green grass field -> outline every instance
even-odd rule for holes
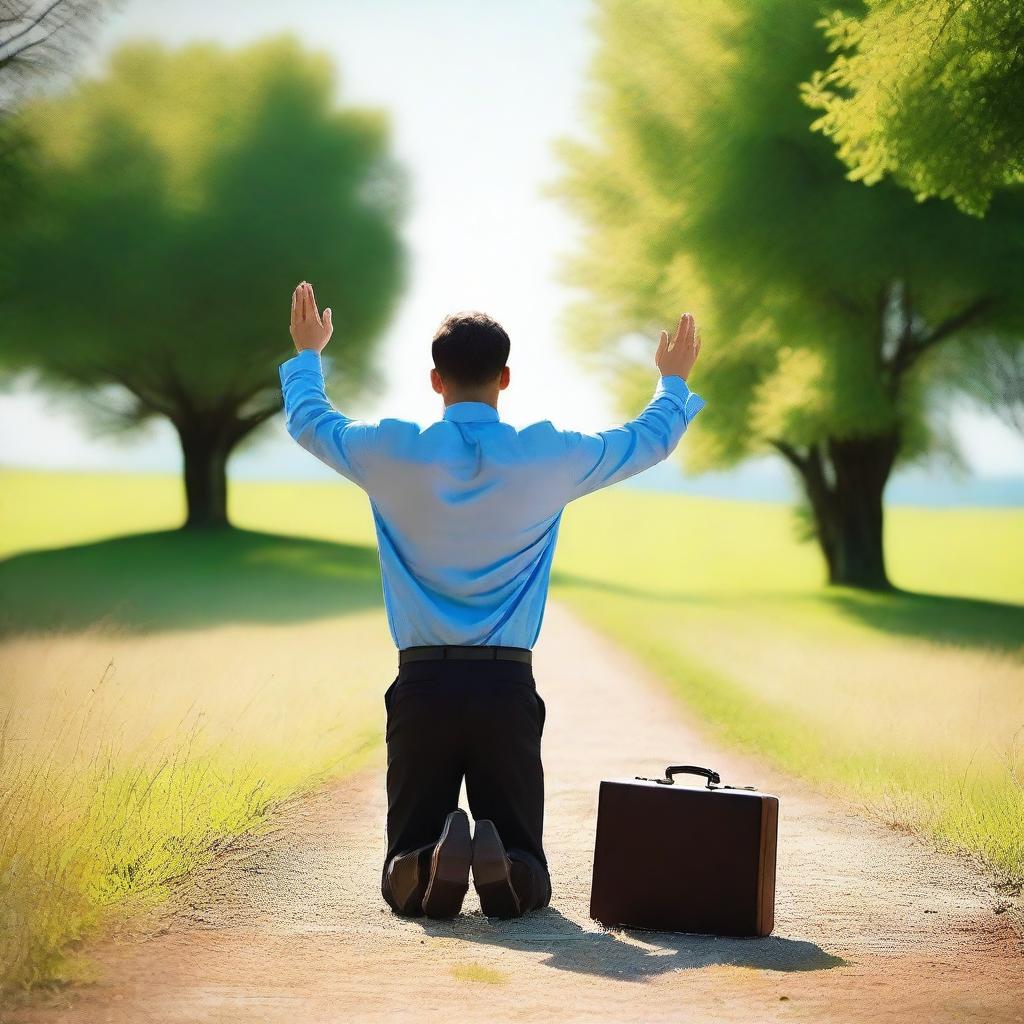
[[[276,802],[328,775],[348,770],[379,747],[383,689],[394,672],[394,654],[382,612],[370,509],[362,492],[343,484],[235,484],[231,512],[237,531],[197,537],[173,530],[183,516],[180,483],[172,477],[4,472],[0,479],[0,677],[0,819],[10,823],[0,838],[0,967],[9,986],[62,976],[64,947],[114,910],[161,897],[169,880],[191,869],[228,837],[259,826]],[[1024,518],[1015,510],[891,510],[886,544],[898,594],[872,595],[824,587],[817,550],[795,540],[790,509],[776,505],[719,501],[612,489],[569,506],[562,530],[552,593],[638,654],[724,739],[856,799],[890,820],[978,854],[1019,882],[1024,876]]]
[[[596,625],[639,654],[724,741],[768,757],[786,769],[866,805],[894,824],[925,831],[940,841],[980,855],[1019,884],[1024,878],[1024,517],[1017,510],[890,510],[886,529],[891,572],[900,592],[883,595],[823,586],[816,549],[794,543],[789,510],[780,506],[679,498],[619,491],[569,509],[554,591]]]

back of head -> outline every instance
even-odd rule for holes
[[[445,383],[460,388],[475,388],[493,382],[507,363],[510,350],[510,340],[504,329],[492,318],[481,312],[467,311],[447,316],[435,333],[432,343],[432,355],[435,367]]]

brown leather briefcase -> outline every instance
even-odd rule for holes
[[[600,786],[590,916],[606,925],[732,936],[766,936],[773,930],[778,809],[778,799],[750,787],[724,787],[717,771],[685,765],[667,767],[664,779],[604,780]],[[674,777],[681,774],[701,775],[706,781],[705,787],[678,785]]]

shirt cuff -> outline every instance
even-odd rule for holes
[[[279,369],[280,378],[283,383],[296,373],[305,370],[315,370],[322,374],[322,366],[321,355],[314,350],[308,349],[299,352],[293,357],[280,364]]]
[[[667,375],[661,377],[655,390],[654,399],[667,394],[677,401],[685,416],[687,423],[705,406],[706,402],[701,396],[691,391],[686,381],[678,375]]]

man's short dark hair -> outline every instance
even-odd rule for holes
[[[446,383],[464,387],[477,387],[494,381],[507,363],[510,350],[510,339],[501,325],[484,313],[472,311],[448,315],[435,333],[432,343],[432,354],[434,365]]]

